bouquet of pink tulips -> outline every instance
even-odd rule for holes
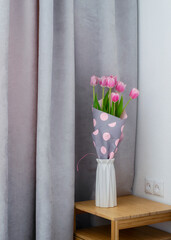
[[[135,88],[132,89],[129,95],[129,99],[125,105],[123,103],[123,97],[122,93],[124,92],[126,85],[122,82],[117,80],[117,76],[104,76],[100,77],[92,76],[91,79],[90,84],[93,88],[93,117],[94,131],[92,135],[94,145],[96,149],[98,157],[101,159],[109,159],[113,158],[118,149],[118,145],[123,138],[123,131],[125,120],[127,117],[125,110],[127,106],[132,99],[136,99],[139,95],[139,91]],[[98,84],[102,89],[102,98],[99,100],[95,91],[95,88]],[[105,94],[105,89],[107,90]]]
[[[93,142],[98,156],[97,160],[96,181],[96,194],[95,192],[96,200],[96,206],[101,207],[113,207],[117,205],[117,192],[115,172],[114,163],[115,158],[114,157],[118,149],[119,144],[123,138],[123,132],[125,121],[127,117],[125,110],[130,101],[138,97],[139,93],[137,89],[133,88],[129,95],[130,97],[124,107],[123,102],[123,97],[122,93],[124,92],[126,85],[122,82],[117,80],[117,76],[104,76],[100,78],[92,75],[90,83],[93,88],[93,120],[94,130],[92,134]],[[95,87],[98,83],[102,88],[102,97],[99,101],[97,95],[95,92]],[[105,92],[105,88],[107,88],[106,94]]]
[[[117,81],[117,76],[104,76],[100,77],[92,76],[91,79],[90,84],[93,88],[93,107],[97,109],[115,116],[120,118],[122,114],[131,100],[137,98],[139,95],[139,91],[135,88],[132,89],[129,95],[130,97],[127,103],[123,107],[123,98],[122,94],[124,91],[126,86],[127,85],[120,81]],[[102,99],[99,101],[95,92],[95,88],[98,84],[101,86],[102,90]],[[105,90],[106,87],[108,90],[104,96]],[[112,93],[112,89],[114,90]]]

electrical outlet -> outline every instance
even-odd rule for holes
[[[153,194],[159,196],[163,197],[164,195],[164,182],[162,181],[154,181],[153,186]]]
[[[145,178],[145,192],[149,194],[153,194],[153,180],[148,178]]]

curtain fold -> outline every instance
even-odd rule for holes
[[[9,44],[8,67],[8,240],[27,240],[34,239],[35,231],[35,212],[36,176],[36,141],[37,101],[37,44],[38,40],[37,36],[38,26],[38,6],[37,1],[33,0],[18,0],[14,1],[10,1],[10,6],[9,13],[10,17],[9,32]]]
[[[9,1],[0,0],[0,224],[1,222],[0,231],[0,240],[8,240],[8,153],[7,149],[8,137],[8,49],[9,27]]]
[[[72,224],[73,220],[74,194],[74,160],[75,114],[75,85],[74,72],[75,68],[74,63],[74,46],[73,1],[52,1],[40,0],[39,45],[39,67],[38,90],[38,111],[37,134],[37,158],[36,171],[37,171],[36,218],[37,240],[68,239],[72,239],[72,234],[73,228]]]
[[[53,1],[40,0],[39,5],[39,43],[38,72],[38,106],[37,129],[37,144],[36,167],[36,239],[53,239],[52,227],[53,223],[52,217],[53,211],[53,198],[52,187],[53,185],[51,177],[51,153],[50,134],[51,122],[50,117],[51,107],[52,73],[52,67],[53,45]]]

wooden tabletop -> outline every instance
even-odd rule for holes
[[[119,197],[117,201],[118,203],[117,207],[109,208],[104,208],[96,207],[95,204],[94,200],[78,202],[75,203],[75,209],[95,215],[109,220],[113,220],[117,221],[119,220],[128,219],[146,216],[154,215],[158,214],[171,212],[171,205],[168,205],[149,200],[135,196],[131,195],[127,196]]]

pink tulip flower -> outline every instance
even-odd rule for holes
[[[98,77],[94,75],[91,77],[90,84],[93,88],[93,104],[95,100],[95,87],[98,83]]]
[[[129,95],[131,99],[136,99],[139,95],[139,90],[135,88],[133,88],[130,93]]]
[[[124,82],[118,81],[116,87],[115,88],[117,92],[120,92],[118,93],[124,92],[126,85],[127,84],[122,83]]]
[[[106,78],[106,85],[108,88],[112,88],[116,86],[117,82],[117,76],[110,76]]]
[[[103,77],[99,78],[99,85],[102,87],[106,87],[106,77],[105,76],[101,76]]]
[[[112,92],[111,97],[111,98],[114,103],[118,101],[119,99],[119,94],[114,92]]]
[[[103,107],[104,95],[104,89],[106,86],[106,77],[105,76],[101,76],[103,77],[99,78],[99,84],[102,88],[102,109],[103,111]]]
[[[98,83],[98,77],[93,75],[91,78],[90,83],[91,86],[96,86]]]
[[[130,98],[123,109],[123,111],[121,115],[122,115],[127,106],[132,99],[136,99],[139,95],[139,90],[135,88],[133,88],[130,93],[130,95],[129,93]]]

